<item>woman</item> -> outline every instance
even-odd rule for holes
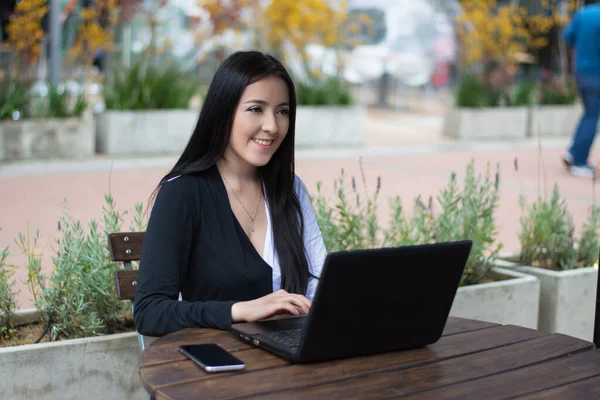
[[[306,188],[294,172],[294,145],[296,104],[294,84],[283,65],[272,57],[258,52],[238,52],[226,59],[217,71],[210,86],[195,129],[183,153],[172,170],[160,182],[143,245],[134,308],[137,331],[145,335],[159,336],[187,327],[208,327],[227,329],[233,322],[254,321],[284,313],[298,315],[308,313],[326,254],[324,244]]]

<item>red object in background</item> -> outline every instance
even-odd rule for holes
[[[430,81],[433,87],[441,87],[446,86],[449,84],[451,69],[450,61],[444,60],[436,63],[434,71],[431,76]]]

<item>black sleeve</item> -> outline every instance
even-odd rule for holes
[[[186,184],[191,183],[182,177],[163,184],[157,196],[144,238],[134,305],[134,318],[137,331],[143,335],[159,336],[188,327],[206,327],[226,329],[231,325],[231,308],[234,302],[215,301],[197,302],[178,301],[178,297],[183,284],[190,261],[191,250],[194,239],[195,225],[199,218],[194,218],[193,211],[199,209],[190,207],[190,201],[186,194]]]

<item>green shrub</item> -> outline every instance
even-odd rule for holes
[[[576,264],[576,252],[574,248],[574,228],[572,219],[567,210],[566,203],[560,196],[558,186],[555,185],[550,199],[539,197],[534,203],[527,205],[524,197],[521,195],[521,205],[523,212],[521,219],[520,246],[521,244],[520,263],[555,270],[562,270],[574,268]]]
[[[36,307],[40,311],[44,323],[51,325],[50,335],[52,340],[82,337],[113,333],[132,324],[125,318],[130,305],[117,299],[113,273],[118,269],[118,265],[110,260],[108,248],[108,234],[121,231],[122,215],[116,209],[115,203],[111,195],[106,195],[103,211],[103,223],[99,224],[94,219],[85,227],[77,220],[71,219],[66,206],[60,225],[62,236],[57,242],[58,248],[53,259],[54,268],[47,280],[41,273],[41,256],[34,251],[37,245],[37,233],[33,241],[20,234],[18,242],[20,250],[27,256],[27,264],[29,288],[33,295]],[[146,230],[142,204],[137,204],[131,229]]]
[[[494,107],[507,106],[526,106],[532,104],[535,92],[535,86],[532,82],[525,80],[519,82],[511,86],[507,92],[504,87],[499,89],[486,85],[482,78],[473,73],[466,73],[462,77],[456,90],[455,101],[457,107],[472,108]]]
[[[527,106],[532,104],[534,99],[535,93],[535,86],[532,81],[523,80],[514,85],[510,95],[507,100],[508,105],[513,106]]]
[[[25,268],[27,271],[27,283],[28,289],[33,299],[34,303],[37,308],[40,297],[40,290],[44,288],[46,277],[41,273],[42,265],[42,254],[38,252],[39,229],[37,230],[32,241],[30,234],[28,224],[26,234],[19,233],[15,242],[20,251],[26,258]]]
[[[544,105],[570,105],[575,103],[578,97],[577,89],[573,83],[568,83],[565,87],[549,84],[544,85],[540,88],[539,99],[539,104]]]
[[[88,103],[83,92],[75,93],[69,89],[64,84],[58,85],[47,84],[48,93],[44,96],[36,95],[31,95],[28,110],[27,117],[42,118],[57,118],[80,117],[88,107]]]
[[[0,121],[7,119],[19,119],[23,117],[28,113],[27,109],[29,102],[29,95],[28,93],[30,85],[18,81],[10,80],[2,80],[0,83]]]
[[[576,238],[573,220],[567,209],[565,200],[561,198],[557,185],[555,185],[550,200],[540,197],[533,203],[527,206],[522,196],[521,203],[524,211],[521,221],[521,230],[520,234],[521,250],[519,262],[525,265],[531,265],[542,268],[559,271],[592,266],[597,262],[600,251],[600,207],[592,206],[588,219],[584,222],[579,239]]]
[[[362,200],[353,177],[351,189],[346,188],[346,178],[344,170],[336,182],[337,192],[335,202],[330,205],[321,189],[321,183],[317,183],[317,194],[312,198],[318,222],[328,251],[340,251],[382,247],[435,243],[468,239],[474,242],[460,285],[468,285],[480,282],[490,269],[492,260],[496,257],[502,246],[496,242],[498,231],[495,221],[495,211],[498,205],[499,175],[491,176],[489,165],[485,177],[475,175],[474,161],[468,165],[463,190],[458,189],[456,174],[452,173],[448,186],[441,191],[438,200],[440,211],[435,213],[432,198],[426,206],[419,197],[415,200],[411,217],[406,217],[399,197],[390,200],[390,224],[385,228],[377,222],[377,209],[376,204],[381,184],[378,180],[376,189],[372,195],[368,194],[363,173],[363,182],[366,200]]]
[[[325,197],[321,190],[321,182],[317,182],[317,195],[312,197],[318,223],[322,233],[325,245],[328,251],[342,251],[368,248],[373,247],[380,247],[382,244],[378,235],[381,229],[378,224],[376,212],[377,210],[376,203],[379,191],[379,184],[373,195],[364,202],[359,195],[354,176],[352,180],[352,193],[347,194],[345,171],[342,169],[341,174],[336,182],[337,190],[337,203],[333,207],[329,206]]]
[[[331,77],[322,81],[307,83],[299,81],[296,85],[297,105],[304,105],[321,106],[328,105],[348,105],[353,104],[354,100],[352,95],[351,88],[347,85],[339,78],[335,77]]]
[[[177,60],[165,60],[159,64],[153,63],[142,57],[129,68],[119,67],[108,78],[104,86],[104,97],[107,110],[136,110],[175,109],[188,108],[191,99],[200,89],[199,83],[194,80],[191,73],[185,70]]]
[[[489,100],[484,86],[480,80],[473,74],[465,74],[459,82],[456,93],[456,105],[459,107],[465,107],[472,108],[485,107],[489,106]]]
[[[448,187],[442,190],[438,200],[441,209],[439,213],[435,215],[434,240],[438,242],[444,242],[460,240],[472,240],[473,244],[460,285],[468,285],[477,283],[485,277],[492,265],[492,260],[496,258],[503,245],[497,242],[498,228],[495,221],[495,212],[498,206],[499,194],[499,172],[497,167],[495,175],[491,175],[490,166],[488,165],[485,176],[476,176],[473,160],[467,167],[463,190],[459,190],[456,184],[456,175],[452,173]]]
[[[32,93],[33,86],[31,83],[22,81],[9,80],[0,83],[0,120],[8,119],[19,120],[25,118],[66,118],[75,116],[78,117],[84,113],[88,105],[84,93],[74,93],[63,84],[57,85],[42,83],[48,90],[47,94]]]
[[[600,253],[600,239],[599,235],[600,229],[600,207],[593,206],[591,210],[589,218],[584,224],[580,237],[577,243],[577,266],[586,267],[592,266],[598,262],[598,257]]]
[[[16,340],[16,337],[14,333],[13,320],[16,311],[15,294],[12,289],[13,281],[11,281],[15,267],[6,263],[6,260],[9,255],[9,247],[0,252],[0,340],[6,339],[11,340]]]

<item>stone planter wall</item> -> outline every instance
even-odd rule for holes
[[[178,154],[182,152],[187,144],[194,130],[199,114],[198,110],[188,109],[179,110],[156,110],[134,111],[106,111],[96,116],[96,152],[110,155],[127,154]]]
[[[510,324],[537,329],[540,288],[540,283],[537,278],[512,270],[498,267],[494,267],[491,272],[502,280],[489,283],[478,284],[459,288],[455,297],[450,313],[453,316],[503,324]],[[499,262],[502,266],[504,263]]]
[[[560,333],[586,340],[592,341],[593,337],[598,269],[592,267],[561,271],[554,271],[528,266],[514,266],[517,271],[534,276],[540,280],[541,287],[539,319],[539,330],[551,333]]]
[[[30,400],[43,399],[120,399],[147,400],[148,396],[140,383],[137,363],[141,353],[136,332],[28,345],[0,348],[0,399],[26,399]],[[32,323],[39,321],[39,313],[35,310],[22,310],[17,313],[14,320],[16,325]],[[147,344],[155,338],[150,338]]]
[[[90,115],[85,115],[79,118],[26,119],[18,121],[6,121],[0,122],[0,159],[13,160],[40,159],[62,158],[77,159],[92,157],[94,155],[95,131],[94,118]]]
[[[68,340],[57,342],[19,346],[0,349],[0,398],[5,399],[97,399],[147,399],[147,395],[139,381],[137,361],[140,355],[137,334],[135,332],[90,338]]]
[[[442,134],[447,137],[463,140],[525,139],[528,135],[529,117],[529,107],[507,107],[503,108],[495,107],[493,108],[453,108],[448,111],[444,123]]]
[[[295,144],[297,148],[342,147],[355,147],[363,145],[364,141],[366,117],[366,110],[363,106],[356,105],[352,106],[297,106],[296,125]]]
[[[463,140],[475,140],[524,139],[530,137],[544,137],[551,138],[572,136],[576,128],[583,111],[580,104],[572,105],[548,105],[528,107],[453,108],[449,110],[445,118],[442,132],[443,136]]]
[[[530,136],[535,137],[541,136],[542,137],[571,137],[575,131],[583,111],[579,103],[574,105],[548,105],[532,107],[531,112],[531,129]]]

